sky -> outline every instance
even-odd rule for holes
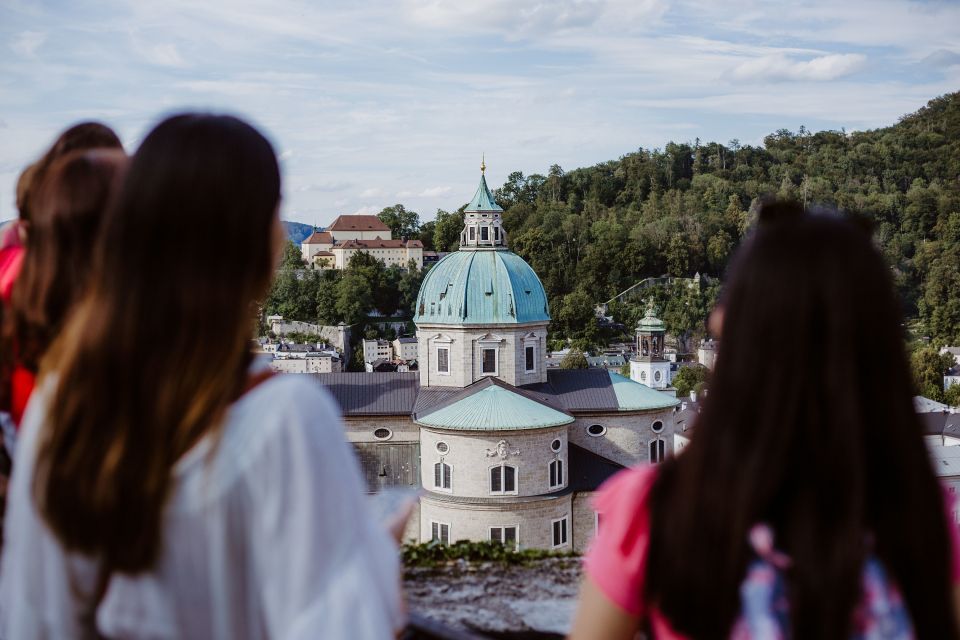
[[[67,125],[85,119],[101,120],[117,130],[130,153],[163,116],[187,109],[230,113],[249,119],[272,139],[284,174],[283,217],[322,226],[340,214],[373,213],[398,202],[432,220],[437,209],[454,210],[473,197],[484,153],[490,187],[501,186],[510,172],[545,173],[555,163],[568,170],[617,158],[634,150],[696,140],[760,144],[765,135],[781,128],[861,130],[889,125],[934,97],[960,89],[960,1],[814,0],[779,2],[760,0],[371,0],[339,3],[299,0],[165,0],[161,2],[109,0],[0,0],[0,220],[15,217],[14,187],[21,169],[40,155]]]

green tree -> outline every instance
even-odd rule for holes
[[[563,297],[554,314],[554,324],[561,334],[569,338],[585,338],[591,341],[596,335],[596,319],[594,309],[595,303],[585,292],[578,290]]]
[[[390,227],[392,234],[394,238],[414,238],[418,236],[420,228],[420,222],[418,213],[408,210],[401,204],[396,204],[392,206],[384,208],[377,216],[383,223]]]
[[[939,354],[936,348],[927,346],[916,350],[911,356],[911,367],[918,394],[941,403],[944,399],[943,384],[943,377],[947,370],[953,366],[954,360],[950,354]]]
[[[300,269],[304,267],[301,249],[296,244],[289,240],[284,245],[281,260],[280,268],[289,268]]]
[[[698,365],[682,367],[673,378],[672,385],[677,389],[677,397],[682,398],[688,396],[699,384],[707,382],[709,373],[706,367]]]
[[[436,250],[441,252],[455,251],[459,246],[460,235],[464,227],[464,216],[462,212],[448,212],[438,209],[436,216],[434,228],[433,243]]]
[[[562,369],[585,369],[589,367],[589,364],[583,352],[572,348],[569,353],[562,359],[559,367]]]
[[[960,384],[952,384],[944,393],[944,402],[953,407],[960,407]]]

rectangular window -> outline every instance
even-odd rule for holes
[[[440,523],[435,521],[431,523],[431,540],[440,542],[442,544],[449,544],[450,538],[450,525],[445,523]]]
[[[516,468],[508,465],[501,465],[490,469],[490,492],[495,494],[506,493],[516,493],[517,489]]]
[[[437,348],[437,366],[438,372],[446,374],[450,372],[449,365],[449,349],[444,347]]]
[[[535,359],[534,346],[525,346],[525,372],[531,372],[535,371]]]
[[[553,488],[562,486],[564,481],[563,474],[563,460],[558,459],[551,462],[549,466],[549,486]]]
[[[664,460],[665,452],[665,442],[661,439],[650,441],[649,451],[650,449],[650,463],[659,463]]]
[[[567,518],[565,517],[552,522],[552,546],[555,547],[561,546],[567,544]]]
[[[488,227],[485,226],[480,228],[480,239],[485,241],[489,239],[488,232]]]
[[[494,237],[495,241],[499,241],[500,239],[500,231],[499,227],[494,227]]]
[[[475,228],[471,226],[470,228],[469,226],[469,239],[471,240],[475,240]]]
[[[490,527],[490,541],[499,542],[508,547],[517,548],[517,526],[510,526],[506,527]]]
[[[447,490],[451,489],[452,470],[450,465],[442,462],[439,462],[434,465],[434,488]]]
[[[487,374],[496,374],[496,349],[490,349],[486,348],[482,350],[482,373]]]

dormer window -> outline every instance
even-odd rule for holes
[[[500,231],[499,227],[494,226],[494,240],[499,242],[500,238]]]
[[[484,226],[480,228],[480,239],[484,241],[486,241],[489,239],[488,234],[488,227]]]
[[[471,226],[470,228],[469,226],[469,239],[472,241],[476,239],[475,232],[475,228]]]

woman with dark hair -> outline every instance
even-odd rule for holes
[[[52,164],[36,194],[23,266],[13,290],[11,304],[5,318],[0,350],[3,354],[1,365],[6,369],[0,394],[9,404],[14,422],[19,423],[33,387],[40,360],[60,330],[70,310],[86,289],[91,269],[93,249],[105,210],[118,185],[127,160],[126,155],[119,149],[70,152]]]
[[[23,267],[35,203],[52,167],[65,155],[75,152],[96,149],[116,150],[122,153],[122,144],[112,129],[99,122],[81,122],[70,127],[61,133],[44,155],[36,162],[24,169],[18,180],[16,190],[16,204],[19,212],[18,219],[10,227],[5,229],[0,242],[0,330],[10,322],[6,318],[9,314],[13,289]],[[19,422],[18,409],[12,406],[11,383],[10,377],[14,366],[14,350],[5,345],[0,351],[0,421],[4,426],[8,446],[13,435],[7,427],[9,422]]]
[[[959,579],[955,523],[949,521],[943,492],[935,478],[912,402],[912,389],[899,312],[888,269],[862,225],[836,214],[807,214],[798,204],[768,203],[760,212],[760,223],[732,263],[723,302],[721,353],[691,442],[682,454],[659,465],[622,472],[601,489],[594,503],[604,523],[585,561],[586,577],[572,638],[631,638],[643,627],[657,638],[958,638],[953,590]]]
[[[0,635],[11,638],[387,638],[402,625],[397,547],[366,511],[362,480],[333,401],[308,377],[255,374],[248,346],[259,300],[265,295],[279,259],[284,235],[279,219],[280,175],[273,148],[254,128],[232,117],[188,114],[166,119],[148,135],[132,160],[117,201],[104,222],[89,288],[43,361],[38,389],[25,415],[11,489],[0,585]]]

